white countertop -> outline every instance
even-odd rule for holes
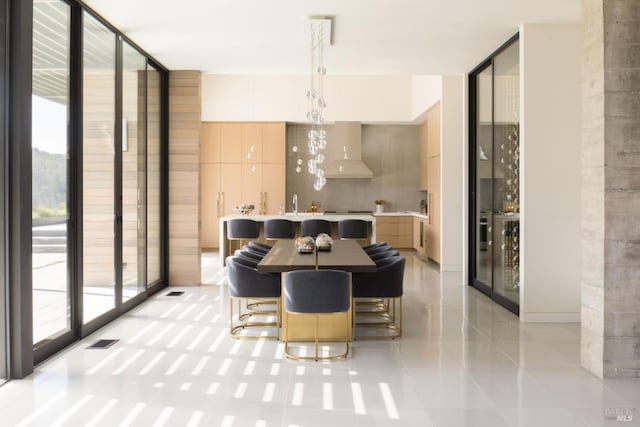
[[[374,213],[374,216],[405,216],[416,217],[424,219],[428,219],[428,215],[423,214],[415,211],[402,211],[400,212],[392,212]]]

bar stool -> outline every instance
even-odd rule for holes
[[[368,240],[368,225],[366,221],[358,219],[346,219],[338,222],[338,237],[341,239],[350,239],[362,241],[365,244]]]
[[[316,219],[308,219],[301,222],[301,236],[311,236],[315,238],[321,233],[325,233],[331,236],[331,222],[326,220]]]
[[[266,240],[285,239],[293,239],[295,236],[295,226],[293,222],[289,220],[283,219],[270,219],[265,221],[264,226],[264,236]]]
[[[350,280],[349,273],[343,271],[326,269],[328,270],[301,270],[288,272],[284,277],[283,292],[283,312],[285,327],[283,340],[285,344],[284,352],[287,357],[298,360],[328,360],[347,357],[349,350],[349,331],[350,321],[349,310],[351,303]],[[345,352],[339,354],[323,356],[319,356],[319,337],[318,326],[320,315],[344,315]],[[315,322],[314,341],[315,346],[314,356],[302,356],[291,353],[289,343],[289,316],[313,314]]]
[[[243,240],[249,240],[259,238],[259,227],[257,222],[250,219],[236,218],[228,221],[227,224],[227,239],[229,242],[229,255],[233,254],[232,244],[231,242],[235,240],[239,241],[239,245],[241,248]]]

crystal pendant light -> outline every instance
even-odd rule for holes
[[[323,163],[325,159],[323,152],[327,145],[326,131],[323,127],[324,119],[323,112],[327,105],[323,92],[323,82],[327,70],[324,64],[323,51],[325,40],[330,34],[330,20],[323,18],[310,18],[310,27],[311,40],[310,49],[310,86],[306,95],[309,102],[309,109],[307,117],[311,124],[311,130],[307,133],[308,151],[311,157],[307,163],[307,171],[315,177],[313,188],[320,192],[326,183],[326,178],[324,174]]]

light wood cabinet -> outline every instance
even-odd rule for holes
[[[413,220],[413,246],[416,251],[417,255],[422,258],[427,258],[427,228],[428,220],[422,218],[414,217]]]
[[[441,110],[440,101],[428,110],[427,115],[427,157],[430,158],[440,155],[441,131],[440,133],[441,115]]]
[[[221,216],[237,214],[234,208],[241,204],[254,204],[254,214],[277,214],[280,207],[285,205],[285,123],[237,122],[203,122],[202,127],[201,156],[201,247],[219,247],[219,233],[218,220]]]
[[[394,248],[413,248],[413,217],[409,216],[376,216],[376,241],[385,241]]]
[[[201,185],[201,247],[208,248],[218,247],[219,243],[219,230],[218,219],[221,215],[221,209],[222,197],[220,189],[220,163],[205,163],[201,165],[201,183],[207,182],[207,185]]]
[[[263,163],[267,163],[286,164],[286,127],[284,122],[277,122],[275,123],[263,123],[262,129],[263,135],[263,152],[262,157]]]
[[[220,123],[220,142],[221,150],[220,163],[242,163],[242,158],[243,147],[242,144],[242,124],[238,123]]]
[[[242,163],[249,164],[259,164],[263,162],[263,138],[262,123],[241,123],[242,155]]]

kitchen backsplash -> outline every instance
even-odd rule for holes
[[[298,194],[299,211],[310,207],[312,201],[318,201],[320,205],[319,211],[332,210],[375,210],[374,201],[378,199],[386,200],[385,211],[418,211],[425,193],[419,190],[419,157],[420,153],[419,138],[419,127],[412,125],[362,125],[362,158],[374,174],[373,179],[328,179],[324,188],[318,192],[313,189],[314,177],[307,172],[306,163],[309,157],[307,150],[307,135],[311,125],[301,124],[287,124],[286,132],[287,146],[286,195],[287,211],[292,211],[291,201],[293,194]],[[333,130],[331,125],[326,125],[328,145],[332,143]],[[296,173],[296,161],[299,157],[303,159],[302,172]],[[300,157],[291,150],[294,145],[298,145]]]

